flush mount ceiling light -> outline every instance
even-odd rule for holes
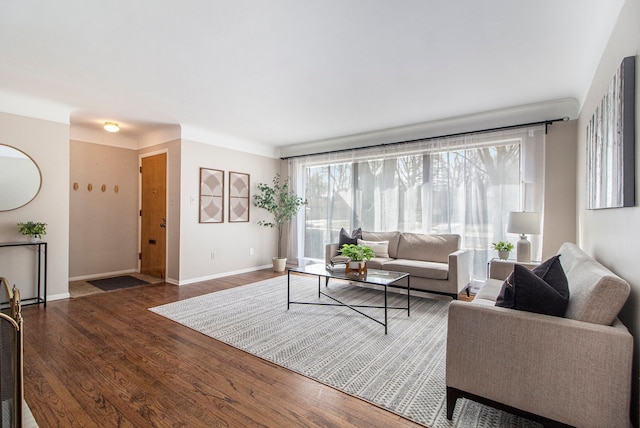
[[[105,122],[104,125],[104,129],[109,132],[118,132],[119,130],[120,129],[118,124],[114,122]]]

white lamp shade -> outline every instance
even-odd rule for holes
[[[540,224],[538,212],[508,212],[507,233],[528,234],[540,234]]]

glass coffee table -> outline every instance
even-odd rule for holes
[[[369,269],[362,275],[352,272],[347,273],[345,270],[329,270],[322,264],[315,264],[302,267],[292,268],[288,269],[287,290],[287,309],[293,304],[331,306],[341,306],[346,307],[384,326],[387,335],[388,319],[387,314],[389,309],[398,309],[407,310],[407,316],[410,316],[410,273],[387,271],[383,270]],[[321,284],[322,277],[325,279],[325,288],[331,278],[367,284],[379,285],[384,287],[384,306],[378,306],[351,304],[345,303],[322,291]],[[315,276],[318,278],[318,298],[324,296],[332,300],[334,303],[292,301],[290,292],[291,288],[291,272],[299,274]],[[407,307],[388,306],[387,291],[389,286],[405,288],[403,286],[395,284],[406,278],[407,302]],[[361,311],[357,308],[369,308],[384,309],[384,322],[373,317]]]

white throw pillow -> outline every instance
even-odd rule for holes
[[[375,257],[382,258],[389,258],[388,249],[389,241],[367,241],[359,239],[357,241],[358,245],[368,246],[372,249],[375,254]]]

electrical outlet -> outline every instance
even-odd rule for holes
[[[210,256],[212,260],[216,259],[216,254],[215,252],[211,252],[210,255]]]
[[[250,256],[254,255],[254,248],[250,248],[249,250],[249,254]]]

